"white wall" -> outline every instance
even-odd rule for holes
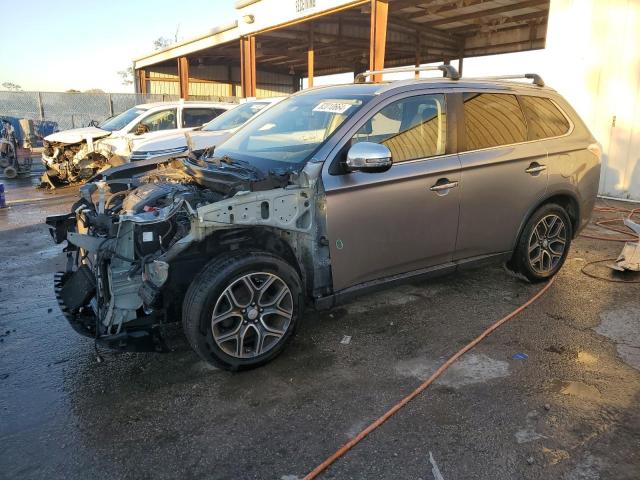
[[[594,135],[603,147],[603,165],[601,177],[600,194],[640,200],[640,0],[551,0],[551,5],[543,68],[539,69],[548,83],[566,97],[586,122]]]

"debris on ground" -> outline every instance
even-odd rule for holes
[[[632,271],[640,271],[640,224],[633,221],[628,218],[624,218],[624,223],[629,229],[633,230],[635,234],[639,237],[637,242],[626,242],[622,251],[613,265],[610,265],[612,269],[619,271],[631,270]]]
[[[352,336],[344,335],[340,343],[344,345],[349,345],[351,342]]]
[[[429,460],[432,466],[432,473],[434,477],[434,480],[444,480],[444,479],[433,456],[431,451],[429,451]]]

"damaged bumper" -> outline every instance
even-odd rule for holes
[[[168,350],[162,335],[162,325],[165,321],[165,311],[161,308],[153,308],[161,303],[159,299],[160,293],[158,288],[148,282],[132,280],[125,275],[132,267],[129,263],[124,277],[116,262],[116,269],[112,271],[109,260],[97,260],[92,264],[87,262],[76,264],[79,257],[85,256],[89,252],[77,244],[88,246],[93,237],[77,233],[76,214],[50,216],[46,219],[53,241],[58,244],[68,240],[68,245],[64,250],[67,255],[67,270],[54,274],[54,290],[56,299],[61,311],[73,329],[81,335],[95,339],[96,343],[112,350],[135,352],[159,352]],[[113,290],[116,283],[120,283],[120,290]],[[95,272],[104,272],[100,277]],[[97,239],[101,244],[105,240]]]

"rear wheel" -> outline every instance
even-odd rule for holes
[[[571,222],[565,210],[557,204],[546,204],[541,207],[531,216],[522,232],[510,266],[533,282],[537,282],[545,280],[556,274],[565,262],[573,235]]]
[[[280,258],[264,252],[244,252],[215,259],[194,279],[186,294],[183,306],[183,328],[191,346],[205,361],[226,370],[238,370],[256,367],[273,359],[281,352],[295,331],[303,302],[300,279],[294,268]]]
[[[7,178],[12,179],[17,177],[17,169],[12,166],[7,166],[4,170],[4,174]]]

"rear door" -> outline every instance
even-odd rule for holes
[[[522,222],[532,206],[544,197],[548,185],[547,152],[542,142],[528,142],[526,119],[516,95],[503,93],[466,92],[461,94],[463,135],[460,143],[461,181],[460,219],[457,243],[454,258],[459,260],[510,251],[513,247]]]
[[[340,151],[345,153],[349,146],[357,142],[365,141],[385,144],[392,152],[393,166],[386,172],[371,173],[357,172],[331,174],[326,170],[323,179],[327,204],[327,226],[330,248],[334,290],[339,290],[369,281],[449,263],[452,259],[458,222],[460,165],[456,154],[447,147],[447,116],[444,94],[419,94],[415,93],[390,98],[354,125]]]

